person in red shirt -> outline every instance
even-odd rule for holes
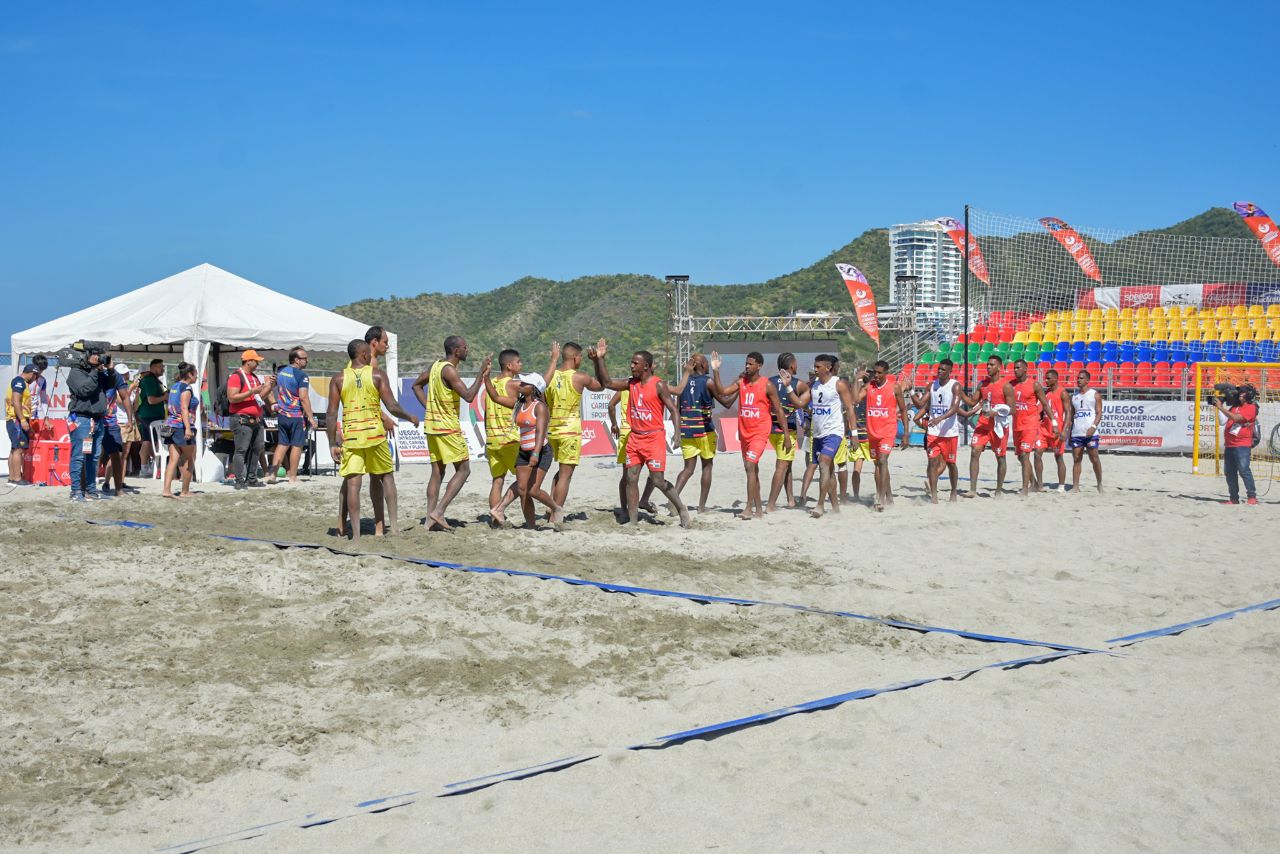
[[[665,480],[667,448],[663,415],[668,412],[675,428],[669,442],[672,452],[680,448],[679,409],[665,382],[653,374],[653,355],[645,350],[635,351],[630,362],[630,379],[614,380],[610,378],[605,361],[607,346],[606,339],[601,339],[596,346],[588,348],[587,354],[594,364],[597,380],[603,389],[629,392],[627,415],[631,430],[626,446],[627,500],[627,521],[633,526],[639,524],[639,478],[642,470],[646,468],[654,485],[678,511],[681,528],[689,528],[691,524],[689,512],[672,483]]]
[[[901,448],[908,449],[910,438],[910,419],[903,391],[894,376],[889,373],[889,364],[880,359],[873,366],[870,382],[855,391],[854,405],[861,403],[865,405],[867,440],[875,466],[876,498],[873,508],[878,511],[894,504],[888,462],[889,456],[894,447],[900,421],[902,428]]]
[[[760,373],[765,360],[761,353],[754,351],[746,355],[744,371],[733,385],[726,389],[720,381],[719,372],[721,361],[715,353],[712,362],[714,387],[713,394],[723,406],[731,406],[736,399],[738,403],[738,431],[747,482],[746,506],[738,518],[742,521],[763,518],[764,512],[759,477],[759,463],[769,443],[774,423],[782,433],[782,446],[784,454],[790,454],[793,446],[784,411],[774,383]]]
[[[1000,376],[1004,364],[1001,357],[994,355],[987,361],[987,376],[970,395],[962,388],[960,392],[969,408],[960,411],[966,418],[974,414],[980,414],[971,442],[970,475],[971,487],[964,497],[973,498],[977,496],[977,482],[980,469],[980,460],[983,449],[990,446],[997,459],[997,485],[994,495],[998,497],[1003,494],[1003,485],[1007,469],[1005,456],[1010,437],[1012,416],[1015,407],[1013,387]],[[1002,406],[1006,408],[1002,414],[997,408]]]
[[[1036,481],[1043,485],[1043,455],[1046,450],[1052,452],[1056,460],[1058,476],[1058,492],[1066,493],[1066,477],[1065,452],[1071,424],[1065,418],[1070,406],[1070,396],[1066,388],[1059,385],[1059,376],[1056,370],[1051,369],[1045,373],[1044,395],[1049,407],[1045,412],[1048,417],[1042,419],[1040,426],[1043,446],[1035,451],[1035,473]]]
[[[255,476],[263,451],[265,434],[264,415],[264,404],[271,401],[275,380],[274,374],[263,379],[256,375],[256,369],[263,358],[254,349],[242,352],[242,366],[227,379],[227,392],[234,443],[232,462],[235,490],[264,485]]]
[[[1027,361],[1019,359],[1014,362],[1015,381],[1013,387],[1015,403],[1014,426],[1014,439],[1017,453],[1022,469],[1022,487],[1019,494],[1025,496],[1033,491],[1038,492],[1042,490],[1042,483],[1034,462],[1045,448],[1041,425],[1042,420],[1051,420],[1054,431],[1061,429],[1061,420],[1047,399],[1043,387],[1028,375]]]
[[[1229,500],[1223,503],[1235,505],[1240,503],[1239,480],[1243,480],[1248,505],[1257,505],[1256,489],[1250,466],[1254,434],[1257,429],[1258,410],[1255,387],[1249,383],[1239,387],[1235,395],[1228,394],[1225,400],[1211,395],[1208,400],[1226,419],[1223,446],[1223,466],[1229,493]]]

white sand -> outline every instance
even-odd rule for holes
[[[836,617],[615,595],[559,583],[427,569],[401,562],[208,540],[205,531],[332,543],[334,479],[237,495],[218,487],[179,505],[150,494],[73,507],[61,491],[29,489],[1,498],[0,570],[0,846],[7,850],[142,850],[311,813],[345,815],[361,800],[419,789],[425,797],[408,807],[306,830],[283,828],[221,850],[704,850],[843,850],[874,845],[920,850],[1274,850],[1280,843],[1276,715],[1280,708],[1280,611],[1258,613],[1125,649],[1125,657],[1091,655],[917,688],[654,752],[617,749],[667,733],[838,693],[1034,654],[1036,649],[906,632]],[[1190,476],[1186,460],[1107,456],[1108,495],[1043,495],[930,507],[919,500],[922,453],[895,454],[900,503],[883,516],[859,507],[818,522],[792,510],[750,524],[711,511],[686,533],[669,524],[620,531],[611,516],[618,469],[586,463],[575,480],[573,509],[588,514],[564,532],[492,532],[479,523],[488,481],[480,466],[449,517],[471,523],[452,537],[409,528],[424,511],[423,470],[400,477],[403,533],[392,545],[369,537],[359,547],[701,592],[795,602],[1082,646],[1276,597],[1279,491],[1257,508],[1220,508],[1221,481]],[[575,768],[454,798],[431,798],[443,784],[590,750],[606,756]],[[738,459],[721,455],[711,502],[725,509],[742,496]],[[152,532],[88,527],[82,517],[140,519],[158,524]]]

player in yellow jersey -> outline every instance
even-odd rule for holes
[[[498,399],[514,399],[518,393],[518,383],[512,384],[522,370],[522,359],[518,351],[510,348],[499,352],[498,361],[500,375],[486,383],[485,413],[486,455],[492,480],[489,499],[491,527],[504,527],[508,524],[504,514],[505,509],[518,495],[515,481],[505,497],[502,492],[506,474],[515,475],[519,449],[519,432],[515,425],[513,409]],[[494,391],[487,391],[491,385]]]
[[[381,501],[374,504],[375,532],[380,535],[391,535],[396,527],[397,497],[393,474],[394,464],[387,435],[382,423],[382,405],[397,417],[417,424],[417,420],[402,409],[393,395],[385,372],[370,366],[370,346],[361,339],[353,339],[346,348],[352,363],[329,382],[327,434],[334,460],[340,464],[339,474],[343,478],[339,503],[339,535],[345,535],[346,513],[350,515],[351,539],[358,540],[361,534],[359,505],[362,476],[367,473],[371,479],[380,481],[386,508],[385,518]],[[339,407],[343,431],[342,441],[338,442],[337,433]]]
[[[566,342],[563,347],[557,342],[552,344],[550,364],[544,376],[547,386],[546,397],[550,410],[549,440],[558,469],[553,481],[552,496],[555,504],[564,509],[574,471],[580,460],[582,442],[581,403],[583,390],[600,391],[604,389],[597,379],[580,370],[583,357],[583,348],[575,342]]]
[[[482,386],[481,376],[488,370],[492,359],[486,358],[479,373],[469,388],[463,383],[457,370],[458,365],[467,359],[469,351],[467,343],[461,336],[451,335],[444,340],[445,357],[420,374],[413,384],[414,394],[424,407],[423,430],[426,435],[432,468],[427,497],[428,509],[425,524],[429,530],[453,531],[445,517],[445,512],[470,475],[469,452],[459,419],[459,401],[472,402]],[[440,496],[440,487],[449,464],[455,465],[455,473]]]

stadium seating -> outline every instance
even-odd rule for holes
[[[1225,361],[1275,363],[1280,372],[1280,304],[1221,306],[1209,308],[1186,306],[1056,310],[1038,314],[1019,312],[992,312],[985,322],[974,325],[969,335],[941,345],[936,352],[921,355],[919,364],[904,365],[903,375],[910,373],[917,386],[929,383],[935,374],[937,361],[945,357],[959,363],[967,358],[972,365],[970,382],[986,374],[981,365],[994,354],[1009,363],[1020,358],[1034,364],[1039,378],[1050,368],[1058,371],[1061,383],[1074,383],[1076,372],[1087,368],[1101,384],[1110,375],[1114,387],[1130,389],[1181,389],[1189,367],[1203,361]],[[1005,375],[1012,376],[1012,364],[1006,364]]]

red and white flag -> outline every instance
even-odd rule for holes
[[[1233,207],[1237,213],[1241,215],[1246,225],[1254,234],[1260,242],[1269,258],[1276,264],[1280,266],[1280,231],[1277,231],[1277,225],[1265,212],[1252,202],[1241,201],[1234,203]]]
[[[972,237],[967,235],[963,224],[954,218],[948,217],[943,217],[936,220],[951,238],[963,257],[967,259],[969,269],[984,283],[990,285],[989,273],[980,249],[976,241]]]
[[[1089,249],[1080,235],[1070,226],[1061,219],[1054,217],[1044,217],[1039,220],[1040,224],[1045,227],[1076,261],[1084,275],[1100,283],[1102,282],[1102,276],[1099,268]]]
[[[837,262],[836,266],[851,296],[859,325],[879,346],[880,342],[876,301],[871,288],[864,274],[856,266]]]

